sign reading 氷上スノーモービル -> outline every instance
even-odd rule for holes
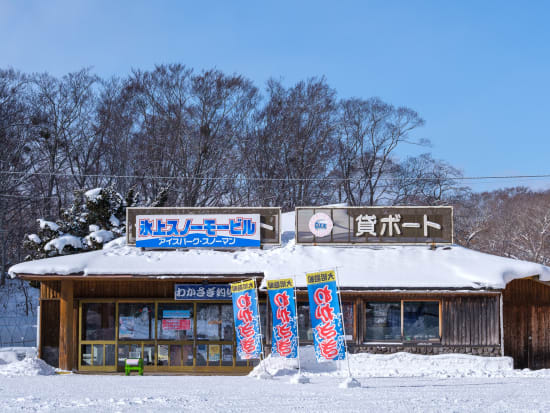
[[[447,244],[453,243],[453,209],[450,205],[440,207],[296,207],[296,241],[300,244],[422,244],[428,243]]]
[[[238,207],[206,208],[131,207],[126,210],[127,238],[127,244],[147,248],[180,248],[184,249],[195,248],[232,249],[252,247],[257,248],[263,245],[280,245],[280,208],[261,208],[257,207],[245,208]]]
[[[148,248],[227,248],[260,247],[260,214],[218,215],[196,215],[137,215],[136,220],[136,246]]]

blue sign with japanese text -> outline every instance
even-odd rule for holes
[[[229,248],[260,247],[260,214],[222,215],[137,215],[136,220],[136,246],[146,248]]]
[[[263,352],[262,347],[262,342],[260,330],[260,319],[258,311],[257,291],[254,280],[248,280],[243,282],[231,283],[231,289],[233,304],[234,322],[236,335],[237,351],[238,356],[242,359],[252,359],[259,358]]]
[[[323,271],[325,272],[309,273],[306,275],[307,279],[311,323],[314,339],[314,347],[317,361],[319,362],[345,359],[346,353],[342,320],[342,315],[339,300],[337,293],[336,276],[334,271]]]
[[[226,284],[176,284],[174,290],[175,300],[231,300],[231,290],[230,285]]]
[[[277,280],[267,280],[267,288],[273,316],[272,355],[287,358],[298,358],[298,338],[297,327],[296,308],[293,285],[293,279],[281,279]]]

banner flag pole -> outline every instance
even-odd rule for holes
[[[346,355],[348,370],[348,381],[341,384],[340,387],[360,387],[360,383],[352,377],[350,363],[350,356],[348,350],[346,336],[344,317],[344,308],[342,303],[341,294],[341,290],[340,286],[339,281],[338,267],[335,267],[336,281],[338,292],[338,296],[340,307],[340,312],[343,332],[344,338],[344,343]]]
[[[298,323],[297,302],[298,304],[296,290],[297,286],[296,279],[296,275],[294,274],[293,276],[294,284],[293,288],[294,292],[294,298],[296,321],[297,340],[297,350],[298,370],[299,370],[298,375],[301,376],[301,370],[300,349],[300,345],[299,332]]]
[[[256,278],[253,278],[255,286],[256,294],[257,300],[256,298],[256,303],[258,318],[258,323],[260,336],[261,354],[262,355],[261,362],[263,359],[263,362],[264,372],[269,375],[268,371],[267,373],[266,362],[265,351],[263,338],[264,338],[262,331],[261,320],[259,302],[259,287],[258,287]],[[266,311],[267,309],[267,303],[266,305]]]

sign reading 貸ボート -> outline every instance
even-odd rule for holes
[[[175,300],[231,300],[231,288],[229,284],[175,284],[174,291]]]
[[[227,248],[260,247],[260,214],[219,215],[200,215],[136,215],[136,246],[148,248]]]
[[[345,359],[346,355],[342,317],[339,300],[337,293],[336,275],[334,271],[322,271],[324,272],[309,273],[306,275],[307,279],[311,325],[313,332],[315,354],[318,362]]]
[[[234,322],[236,335],[237,353],[241,359],[250,359],[259,358],[262,353],[262,346],[260,330],[260,323],[258,311],[256,286],[254,280],[231,283],[231,289],[233,304]]]
[[[267,288],[273,316],[272,345],[272,355],[288,358],[296,358],[298,355],[298,340],[296,316],[296,309],[292,279],[281,279],[277,280],[267,280]]]
[[[450,205],[439,207],[296,207],[296,241],[300,244],[422,244],[428,243],[447,244],[453,243],[453,209]]]

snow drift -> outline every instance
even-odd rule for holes
[[[42,376],[55,374],[56,369],[37,357],[36,348],[24,347],[12,347],[10,348],[0,348],[0,376],[10,377],[25,376]]]
[[[480,377],[504,377],[515,375],[519,372],[514,370],[512,357],[487,357],[458,354],[430,355],[419,355],[400,352],[386,355],[363,353],[349,355],[349,362],[352,376],[358,378],[397,377],[421,377],[444,378]],[[347,361],[318,363],[315,359],[313,346],[300,347],[301,373],[307,377],[326,376],[347,377],[348,373]],[[255,377],[266,369],[272,376],[292,376],[297,374],[298,365],[296,360],[269,356],[263,361],[249,374]],[[549,371],[539,371],[538,375],[547,375]]]

